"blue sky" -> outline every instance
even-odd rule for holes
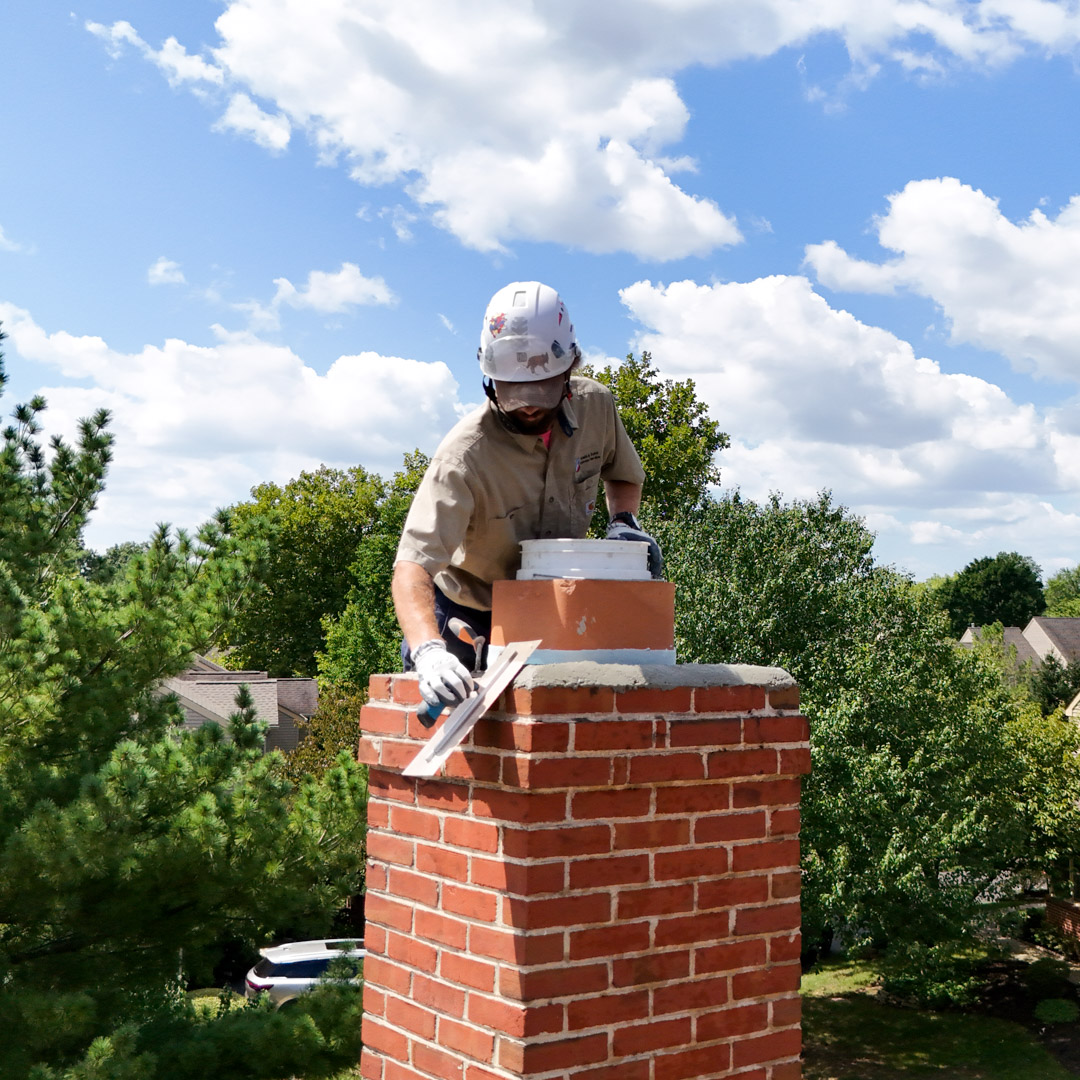
[[[99,405],[113,409],[117,447],[109,485],[87,537],[93,546],[146,537],[157,520],[190,528],[264,479],[282,482],[322,462],[392,471],[410,448],[432,449],[457,416],[480,398],[475,345],[486,298],[510,279],[541,279],[561,290],[593,363],[647,347],[665,376],[692,379],[733,443],[720,457],[724,487],[803,498],[826,487],[876,529],[878,558],[923,577],[1005,549],[1032,555],[1047,574],[1076,563],[1080,504],[1080,220],[1077,129],[1080,16],[1074,5],[1036,0],[802,0],[620,0],[620,4],[510,0],[238,0],[163,6],[138,0],[96,0],[83,9],[21,4],[5,14],[4,153],[0,159],[0,307],[10,385],[4,407],[43,391],[50,430],[64,432]]]

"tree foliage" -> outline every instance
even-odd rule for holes
[[[651,519],[669,518],[679,510],[703,502],[711,486],[719,483],[720,471],[716,463],[716,454],[729,445],[729,439],[709,417],[707,407],[697,396],[694,382],[690,379],[681,382],[660,379],[649,352],[643,351],[639,359],[629,353],[624,364],[587,373],[611,389],[624,425],[641,458],[646,476],[643,492],[643,508]],[[602,536],[606,526],[606,508],[599,504],[595,525]]]
[[[1024,626],[1033,616],[1042,614],[1046,606],[1038,565],[1030,557],[1014,552],[1002,552],[974,560],[958,573],[940,580],[932,591],[938,602],[948,612],[952,636],[959,638],[969,626],[1000,622],[1006,626]]]
[[[48,453],[37,440],[41,399],[18,408],[0,449],[0,1028],[0,1074],[8,1080],[59,1075],[177,1078],[169,1053],[151,1053],[145,1040],[168,1005],[181,961],[186,974],[208,973],[225,936],[260,943],[286,926],[321,931],[359,879],[364,786],[360,767],[343,758],[319,781],[310,779],[295,787],[283,777],[279,756],[262,754],[262,732],[245,691],[226,735],[215,725],[181,732],[178,705],[158,690],[161,680],[182,671],[239,610],[263,553],[261,540],[223,512],[191,538],[163,527],[106,582],[80,575],[80,533],[103,487],[111,444],[106,412],[83,422],[74,447],[55,439]]]
[[[1048,579],[1045,587],[1046,615],[1058,617],[1080,617],[1080,566],[1059,571]]]

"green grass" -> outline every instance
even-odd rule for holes
[[[929,1012],[886,1005],[875,1000],[876,971],[866,962],[832,963],[804,976],[804,1080],[1057,1080],[1074,1080],[1022,1025],[974,1014]]]

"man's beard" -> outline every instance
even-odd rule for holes
[[[543,410],[540,414],[528,419],[522,414],[522,410],[516,410],[509,414],[519,431],[523,434],[539,436],[550,430],[555,420],[557,409]]]

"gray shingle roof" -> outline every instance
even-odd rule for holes
[[[1067,660],[1080,659],[1080,618],[1072,617],[1059,617],[1037,616],[1030,621],[1037,624],[1053,644]]]

